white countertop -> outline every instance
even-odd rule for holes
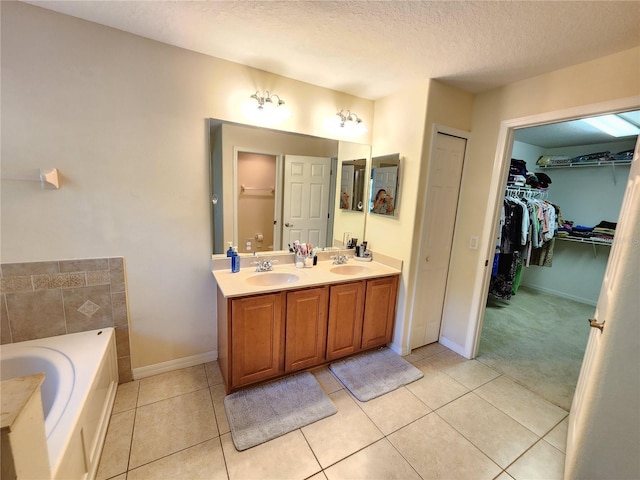
[[[229,268],[225,269],[211,270],[220,290],[225,298],[259,294],[264,293],[341,283],[386,276],[400,275],[401,270],[376,261],[362,262],[351,259],[344,265],[361,267],[357,273],[345,274],[337,273],[330,271],[336,267],[331,260],[319,261],[317,265],[309,268],[296,268],[294,264],[288,263],[280,265],[274,264],[272,272],[256,272],[255,268],[242,268],[238,273],[231,273]],[[251,283],[251,277],[260,276],[268,276],[274,273],[279,274],[290,274],[299,277],[294,281],[272,285],[256,285]]]

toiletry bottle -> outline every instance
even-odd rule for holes
[[[240,271],[240,257],[237,251],[237,247],[233,247],[233,251],[232,249],[233,254],[231,257],[231,269],[232,273],[236,273]]]
[[[227,242],[229,246],[227,251],[226,254],[227,257],[232,257],[233,255],[233,251],[232,242]]]

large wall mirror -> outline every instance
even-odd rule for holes
[[[238,247],[239,253],[263,253],[286,250],[294,239],[320,247],[342,246],[344,234],[364,239],[365,215],[355,215],[353,211],[340,210],[340,189],[342,178],[342,164],[349,165],[352,161],[354,169],[364,167],[365,179],[370,156],[370,146],[318,137],[210,119],[212,214],[212,242],[214,254],[224,254],[229,242]],[[360,202],[365,198],[366,180],[363,187]]]
[[[370,185],[370,194],[369,209],[370,213],[383,215],[396,216],[398,209],[400,158],[399,153],[372,158],[371,164]]]
[[[364,213],[365,207],[365,190],[367,182],[367,161],[364,157],[363,159],[341,161],[341,168],[340,201],[339,208],[342,210]]]

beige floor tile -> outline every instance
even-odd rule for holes
[[[357,405],[355,400],[348,395],[344,389],[329,395],[338,410],[336,414],[302,428],[302,432],[309,443],[320,464],[325,468],[355,452],[373,443],[383,437],[382,433]]]
[[[469,360],[462,356],[450,350],[446,349],[445,350],[435,355],[423,358],[422,362],[430,365],[436,368],[443,370],[447,368],[451,367],[459,363],[469,362]]]
[[[136,408],[139,388],[139,381],[133,381],[124,383],[118,385],[114,404],[112,414],[119,413],[128,410]]]
[[[314,475],[308,479],[306,480],[327,480],[327,478],[324,472],[322,471]]]
[[[342,384],[331,372],[327,366],[321,368],[313,370],[312,372],[318,382],[321,386],[324,392],[328,395],[333,393],[344,388]]]
[[[354,480],[385,479],[390,480],[394,479],[403,480],[422,480],[416,472],[387,439],[383,439],[350,456],[325,470],[325,474],[329,480],[338,480],[347,479]]]
[[[187,479],[192,480],[227,480],[226,466],[219,437],[213,439],[165,457],[128,472],[127,480]]]
[[[220,435],[230,432],[230,428],[227,415],[224,406],[224,399],[226,395],[225,386],[222,384],[221,384],[210,387],[210,389],[218,430]]]
[[[458,431],[500,466],[504,469],[536,442],[539,437],[487,402],[472,392],[437,410],[437,414]]]
[[[422,346],[412,350],[410,354],[403,357],[406,361],[413,363],[418,360],[431,356],[435,355],[444,351],[448,349],[437,342],[428,345]]]
[[[538,435],[543,436],[569,414],[565,411],[554,405],[536,394],[517,384],[507,377],[502,376],[476,389],[475,393]]]
[[[138,406],[148,405],[148,404],[208,387],[208,383],[203,365],[196,366],[177,370],[145,378],[140,380],[140,386],[138,398]]]
[[[127,480],[127,473],[123,473],[123,474],[111,478],[108,480]]]
[[[251,479],[270,480],[305,479],[321,471],[321,469],[308,444],[299,430],[295,430],[287,434],[274,439],[270,441],[240,452],[236,450],[230,433],[226,434],[221,437],[228,473],[230,480],[240,480]]]
[[[209,386],[213,386],[215,385],[222,384],[223,380],[219,365],[217,361],[204,364],[205,371]]]
[[[500,374],[494,370],[484,365],[476,360],[464,361],[444,369],[444,372],[466,387],[471,390],[475,389],[498,377]]]
[[[99,465],[96,477],[97,480],[107,479],[119,474],[125,473],[128,467],[130,447],[134,424],[135,410],[128,410],[124,412],[114,414],[111,416]]]
[[[543,439],[562,452],[566,454],[566,447],[568,431],[568,422],[569,418],[568,416],[548,433]]]
[[[387,435],[405,426],[432,411],[428,407],[406,388],[402,387],[391,392],[366,402],[359,402],[357,403],[367,415],[385,435]]]
[[[218,431],[215,418],[209,389],[204,389],[178,396],[137,408],[131,449],[130,468],[134,468],[189,447],[213,438],[218,435]]]
[[[565,455],[561,452],[543,440],[536,444],[512,465],[506,471],[516,480],[559,480],[563,479],[564,469]]]
[[[504,472],[503,472],[494,480],[514,480],[508,473]]]
[[[409,390],[428,406],[433,410],[437,409],[463,395],[468,393],[468,389],[448,375],[438,370],[431,368],[422,369],[425,367],[421,366],[419,368],[423,371],[424,377],[405,386]]]
[[[494,478],[501,472],[500,468],[463,436],[433,412],[402,429],[390,435],[388,439],[423,479],[489,480]]]

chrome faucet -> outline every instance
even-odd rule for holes
[[[347,263],[349,259],[349,255],[337,255],[329,257],[333,259],[333,264],[336,265],[346,264]]]
[[[277,260],[265,260],[259,259],[253,262],[251,263],[255,265],[256,265],[256,272],[261,272],[272,271],[273,269],[273,263],[277,263]]]

